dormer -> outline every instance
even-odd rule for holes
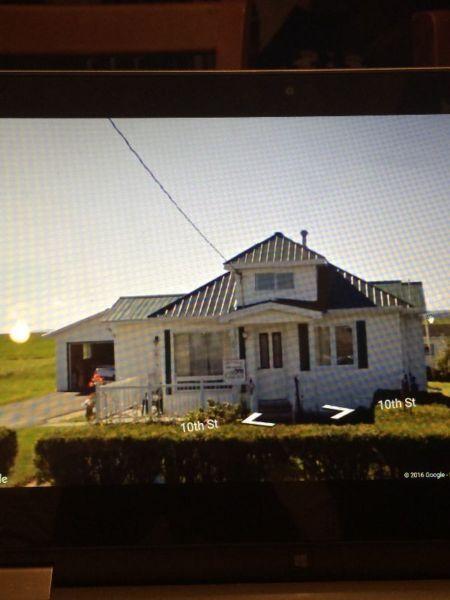
[[[298,243],[279,232],[275,232],[272,236],[237,255],[225,263],[225,269],[230,270],[235,276],[237,291],[237,302],[240,307],[276,299],[287,299],[307,301],[316,301],[318,292],[317,285],[317,266],[327,262],[324,257],[307,247],[306,242],[307,231],[302,231],[302,243]]]

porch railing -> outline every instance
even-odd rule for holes
[[[240,400],[240,385],[234,385],[219,381],[201,380],[158,385],[150,384],[145,385],[141,382],[131,379],[96,387],[96,422],[103,422],[111,421],[118,422],[139,421],[146,417],[158,413],[164,416],[175,417],[182,416],[191,411],[201,408],[206,408],[209,400],[237,404]]]

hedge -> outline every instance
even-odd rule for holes
[[[351,426],[278,426],[272,429],[227,425],[216,430],[186,434],[177,427],[152,425],[122,425],[96,426],[83,430],[62,430],[51,432],[37,442],[35,450],[38,481],[64,485],[103,484],[144,484],[157,482],[182,483],[281,481],[394,478],[403,477],[405,472],[450,472],[450,432],[447,423],[416,426],[413,418],[410,423],[395,422],[390,430],[368,425]]]
[[[3,476],[7,476],[11,468],[14,464],[18,448],[16,432],[10,429],[0,427],[0,474]]]

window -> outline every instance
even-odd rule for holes
[[[287,272],[275,273],[257,273],[255,276],[255,289],[258,291],[279,289],[277,290],[294,289],[294,278],[292,272]]]
[[[316,363],[321,366],[331,365],[331,355],[330,332],[330,327],[325,326],[315,328]]]
[[[259,336],[260,363],[260,369],[270,369],[269,343],[269,337],[268,333],[260,333]]]
[[[353,337],[353,332],[351,326],[336,326],[335,330],[336,348],[336,355],[337,365],[347,365],[354,364]]]
[[[283,366],[282,345],[282,341],[281,332],[272,332],[272,341],[273,363],[273,368],[282,368]]]
[[[223,334],[220,332],[202,333],[175,334],[174,339],[175,368],[177,376],[196,376],[219,375],[223,374]]]
[[[282,336],[281,332],[275,332],[269,333],[265,332],[259,334],[259,349],[260,361],[259,365],[261,369],[272,369],[283,368],[282,340]]]
[[[294,282],[293,273],[291,272],[285,272],[283,273],[277,273],[276,276],[276,288],[281,290],[288,289],[293,289],[294,287]]]
[[[256,290],[271,290],[275,289],[275,277],[274,273],[257,273],[255,276],[255,284]]]

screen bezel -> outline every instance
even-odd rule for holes
[[[275,485],[150,487],[96,488],[29,488],[0,490],[0,562],[8,566],[54,564],[57,583],[135,583],[155,581],[237,581],[317,578],[446,577],[450,551],[450,527],[447,517],[450,494],[449,483],[401,481],[352,482],[346,481]],[[0,72],[0,117],[58,118],[121,117],[223,117],[435,114],[450,112],[450,69],[242,72]]]

